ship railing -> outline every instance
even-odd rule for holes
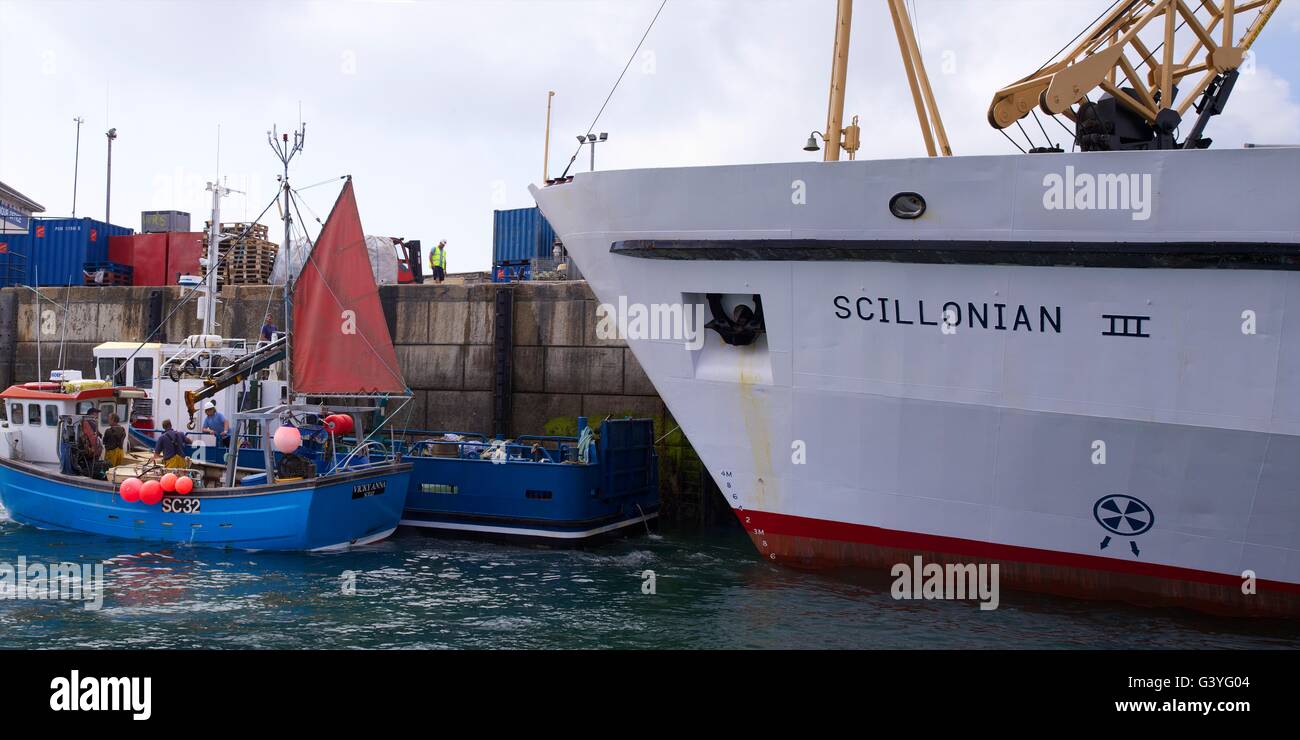
[[[526,435],[509,440],[490,439],[486,435],[475,433],[438,432],[418,430],[401,430],[405,440],[395,440],[395,451],[410,457],[425,458],[490,459],[495,455],[500,460],[511,462],[530,462],[544,464],[577,463],[577,438],[560,436]]]

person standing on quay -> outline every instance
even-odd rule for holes
[[[446,259],[446,240],[442,240],[430,252],[429,262],[432,274],[435,283],[440,285],[445,281]]]

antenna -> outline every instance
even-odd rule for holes
[[[289,182],[289,165],[296,155],[302,151],[305,138],[305,123],[300,121],[298,128],[293,132],[291,144],[289,132],[281,134],[275,126],[268,132],[268,142],[283,166],[283,173],[280,178],[284,199],[282,214],[284,222],[284,240],[282,248],[284,250],[286,270],[285,301],[285,325],[286,345],[285,349],[286,377],[286,396],[292,400],[292,299],[293,289],[291,233],[292,224],[291,205],[291,190]]]

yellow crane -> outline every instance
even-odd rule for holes
[[[1222,111],[1248,51],[1282,0],[1116,0],[1111,8],[1048,63],[1031,74],[997,91],[988,110],[988,122],[997,129],[1006,129],[1037,110],[1049,115],[1063,115],[1076,123],[1075,141],[1083,151],[1149,149],[1204,148],[1211,142],[1201,136],[1210,118]],[[1195,125],[1180,143],[1175,136],[1186,112],[1195,104],[1198,115]],[[1102,93],[1095,102],[1089,96],[1098,89]],[[1180,88],[1189,77],[1196,82]]]

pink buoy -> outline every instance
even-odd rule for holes
[[[301,446],[302,439],[301,433],[296,427],[285,425],[279,427],[275,432],[273,441],[275,449],[283,454],[291,454]]]
[[[131,477],[124,480],[121,484],[119,490],[122,499],[129,503],[139,502],[142,484],[138,478]]]
[[[171,492],[175,490],[178,478],[177,474],[171,473],[165,473],[159,480],[161,487],[164,492]]]
[[[161,484],[155,480],[151,480],[143,483],[139,493],[140,501],[148,505],[156,505],[163,499],[163,492]]]
[[[189,494],[193,489],[194,483],[193,479],[187,476],[183,476],[178,478],[175,484],[175,492],[182,495]]]

